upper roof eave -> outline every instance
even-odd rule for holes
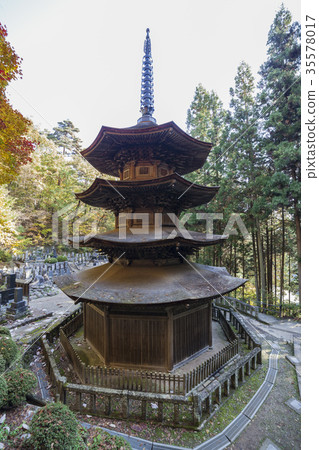
[[[155,178],[144,180],[109,180],[97,177],[90,186],[85,191],[78,193],[74,193],[77,199],[81,200],[90,195],[94,194],[99,188],[103,186],[108,187],[116,192],[120,191],[124,187],[128,187],[133,189],[137,187],[150,187],[154,185],[166,185],[166,184],[174,181],[183,185],[189,190],[193,191],[194,190],[215,194],[219,191],[219,186],[205,186],[194,183],[182,177],[176,173],[174,173],[163,177]]]
[[[102,126],[96,138],[90,146],[85,149],[81,151],[82,156],[85,157],[89,156],[101,143],[105,135],[120,135],[137,136],[157,133],[166,129],[172,128],[173,130],[183,138],[208,151],[212,148],[212,143],[199,140],[191,136],[185,132],[172,121],[159,125],[157,125],[146,127],[140,127],[136,126],[124,128],[116,128],[112,127]]]

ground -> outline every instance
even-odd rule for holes
[[[301,416],[284,403],[291,398],[300,399],[297,384],[295,370],[285,358],[285,354],[291,354],[291,345],[281,345],[282,351],[279,360],[279,370],[275,385],[268,397],[255,417],[235,442],[228,448],[234,450],[254,450],[259,449],[264,441],[268,438],[282,450],[300,449],[300,443],[301,433],[300,429],[301,423]]]
[[[270,318],[267,324],[263,324],[253,319],[248,319],[250,324],[261,336],[263,340],[264,356],[264,367],[253,375],[225,404],[209,423],[200,432],[164,427],[158,424],[125,422],[84,416],[78,416],[80,420],[106,427],[112,430],[167,444],[192,447],[222,431],[227,424],[242,410],[264,379],[267,368],[267,353],[273,343],[279,344],[281,349],[279,361],[279,370],[275,386],[253,420],[229,448],[239,450],[253,450],[261,448],[263,442],[268,438],[281,449],[300,449],[300,415],[285,404],[291,398],[299,399],[298,385],[294,367],[285,357],[293,353],[292,343],[294,339],[300,338],[300,324],[294,321],[284,320],[280,321]],[[58,296],[35,299],[31,301],[31,309],[34,317],[39,317],[52,312],[52,317],[47,317],[39,321],[16,327],[17,323],[12,323],[11,333],[15,339],[26,343],[27,337],[32,338],[45,331],[45,327],[65,314],[69,314],[74,308],[74,304],[61,292]],[[36,407],[27,406],[13,411],[7,411],[6,422],[14,429],[20,424],[29,422]],[[42,365],[38,360],[37,369]],[[19,448],[13,446],[5,448]]]

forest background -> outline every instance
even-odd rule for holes
[[[233,296],[272,311],[283,311],[287,305],[292,313],[298,315],[301,298],[301,286],[300,265],[301,261],[300,146],[301,107],[300,102],[300,24],[292,21],[291,13],[282,4],[269,30],[267,45],[267,58],[260,68],[257,86],[248,62],[241,62],[230,89],[231,101],[226,109],[214,91],[208,91],[200,83],[196,88],[193,100],[187,112],[187,130],[195,138],[213,143],[213,148],[203,168],[186,176],[192,182],[209,186],[219,185],[220,189],[213,202],[190,212],[194,215],[188,222],[188,228],[205,231],[205,223],[195,220],[195,212],[223,213],[223,220],[214,221],[214,233],[222,234],[232,214],[239,214],[248,231],[248,236],[243,236],[235,223],[227,243],[203,249],[193,258],[198,262],[211,265],[225,266],[232,275],[246,278],[250,281],[235,292]],[[70,228],[76,220],[82,219],[80,233],[89,233],[96,222],[100,233],[113,228],[113,215],[107,211],[80,206],[72,193],[85,190],[99,174],[80,156],[81,142],[78,137],[79,131],[69,118],[60,121],[53,130],[40,130],[11,106],[6,94],[6,89],[11,81],[21,76],[21,61],[8,41],[5,25],[0,28],[0,203],[0,260],[8,263],[14,254],[33,248],[51,248],[54,243],[52,233],[52,215],[61,210],[70,217]],[[65,245],[59,244],[58,251],[66,250]]]

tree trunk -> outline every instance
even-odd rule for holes
[[[238,276],[237,275],[237,237],[234,243],[234,277]]]
[[[284,209],[282,205],[282,251],[281,264],[280,283],[280,318],[282,314],[282,309],[284,293],[284,272],[285,252],[285,228]]]
[[[259,256],[260,274],[261,297],[261,301],[263,306],[263,308],[267,309],[266,289],[265,276],[265,268],[264,261],[262,244],[260,226],[259,219],[256,217],[255,221],[256,223],[257,246],[258,256]]]
[[[295,216],[296,237],[297,248],[298,264],[298,271],[299,291],[299,306],[301,303],[301,229],[300,212],[297,207],[297,205],[295,202],[295,212],[294,216]]]
[[[242,277],[245,278],[245,246],[243,241],[242,248]],[[245,301],[245,283],[242,288],[242,301]]]
[[[260,299],[260,295],[258,279],[258,264],[256,246],[256,241],[254,227],[252,229],[253,253],[254,267],[255,282],[256,296],[256,298],[257,306],[260,307],[261,305]]]
[[[287,292],[289,292],[288,296],[289,306],[291,302],[291,258],[290,251],[288,257],[289,265],[289,275],[288,273],[289,287],[288,286],[289,291]]]
[[[270,282],[270,248],[269,235],[268,220],[266,223],[266,279],[267,301],[268,299],[267,305],[269,308],[269,302]]]
[[[275,250],[274,257],[274,277],[275,299],[275,306],[277,303],[277,255]]]
[[[270,259],[269,266],[270,264],[269,271],[269,275],[270,277],[269,282],[268,299],[268,303],[271,308],[273,304],[273,219],[271,215],[271,221],[270,240]]]

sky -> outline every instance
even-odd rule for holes
[[[268,31],[283,0],[191,0],[163,0],[159,2],[139,0],[89,0],[0,0],[0,22],[8,27],[8,40],[22,59],[23,78],[10,84],[7,92],[13,106],[29,118],[42,129],[51,129],[64,119],[70,119],[79,129],[84,148],[92,143],[102,125],[122,128],[135,125],[140,115],[139,109],[142,59],[146,27],[150,28],[154,66],[155,117],[158,124],[173,120],[179,126],[186,131],[186,116],[197,85],[201,82],[206,89],[215,91],[227,108],[229,104],[229,88],[233,86],[238,65],[244,60],[251,66],[254,75],[258,80],[258,70],[266,58],[266,46]],[[285,0],[284,4],[291,12],[294,20],[300,21],[300,0]]]

